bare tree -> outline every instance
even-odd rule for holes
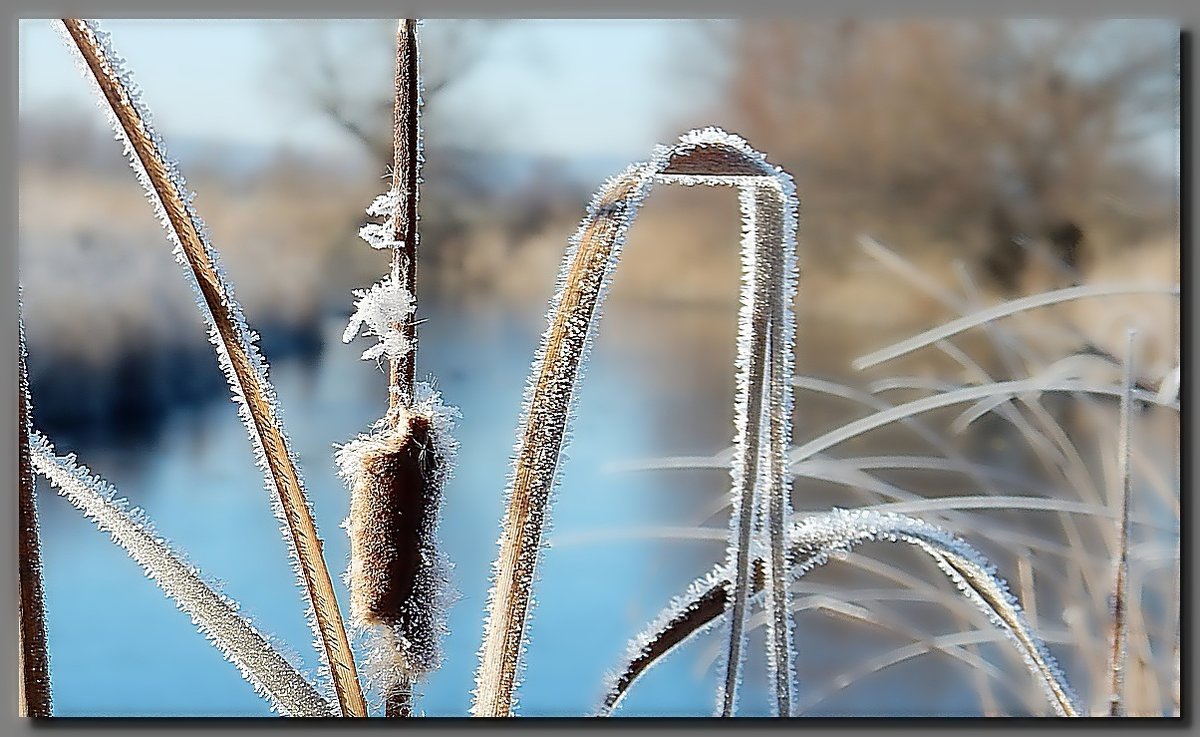
[[[268,73],[279,94],[308,111],[319,114],[355,138],[374,159],[386,163],[393,157],[390,125],[394,31],[394,21],[382,20],[342,21],[320,20],[283,23],[269,31],[274,51]],[[483,57],[488,36],[497,21],[459,20],[423,24],[421,29],[423,92],[425,107],[422,113],[427,131],[437,131],[443,127],[438,119],[437,97],[467,75]]]

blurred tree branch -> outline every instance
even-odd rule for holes
[[[1014,239],[1062,234],[1073,224],[1090,237],[1103,229],[1112,241],[1134,237],[1155,224],[1125,220],[1105,204],[1114,197],[1129,201],[1163,192],[1147,184],[1156,176],[1134,144],[1178,126],[1179,82],[1179,30],[1156,22],[1010,21],[944,22],[912,21],[794,21],[775,19],[703,26],[701,36],[730,56],[723,82],[725,109],[716,114],[811,185],[804,188],[810,239],[829,256],[842,252],[858,230],[881,223],[914,239],[938,242],[997,261],[996,268],[1021,268],[1015,246]],[[1058,256],[1075,256],[1076,243],[1060,247]]]
[[[393,156],[390,124],[392,84],[390,80],[393,48],[393,21],[349,21],[320,20],[289,23],[272,31],[273,54],[268,74],[281,95],[304,109],[319,114],[354,138],[376,161],[389,162]],[[436,128],[437,98],[470,73],[483,57],[489,36],[499,22],[488,20],[455,20],[421,25],[422,62],[426,128]]]

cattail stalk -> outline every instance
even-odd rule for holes
[[[418,183],[421,139],[419,119],[420,91],[419,52],[415,19],[401,19],[397,26],[395,71],[392,188],[400,194],[399,202],[392,212],[393,239],[404,245],[393,249],[391,269],[393,282],[404,286],[415,302],[418,234]],[[393,429],[398,425],[401,407],[411,406],[414,391],[417,341],[416,320],[411,318],[399,326],[409,347],[406,353],[391,359],[389,379],[389,417],[393,417]],[[385,686],[385,717],[409,717],[412,713],[413,680],[400,673],[395,681]],[[419,486],[411,486],[411,490],[424,490]]]
[[[456,447],[451,430],[456,411],[446,407],[430,386],[415,383],[417,336],[414,314],[418,233],[419,170],[422,158],[419,113],[421,102],[417,20],[401,19],[397,24],[393,139],[394,155],[390,189],[368,208],[368,214],[387,218],[384,223],[366,225],[359,233],[372,247],[393,249],[389,276],[362,294],[343,340],[350,341],[364,321],[383,342],[363,354],[364,360],[384,354],[389,360],[389,397],[387,415],[374,425],[374,433],[357,437],[338,452],[338,465],[351,490],[350,514],[346,526],[352,543],[349,574],[352,624],[368,634],[372,682],[381,688],[385,717],[411,717],[414,684],[440,664],[440,640],[445,633],[444,613],[449,601],[448,567],[438,547],[437,530],[442,498]]]
[[[393,249],[391,268],[393,280],[415,297],[418,237],[419,172],[421,157],[419,50],[416,19],[401,19],[398,23],[396,42],[393,143],[392,189],[400,196],[392,215],[393,240],[401,244]],[[398,327],[403,333],[409,351],[390,360],[390,385],[389,412],[394,413],[402,406],[411,405],[413,399],[417,342],[416,320],[410,319]]]

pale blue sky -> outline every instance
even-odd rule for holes
[[[492,149],[561,156],[642,159],[655,144],[676,137],[681,119],[694,120],[696,107],[704,103],[702,78],[713,71],[698,66],[715,58],[710,48],[686,44],[689,22],[664,20],[524,20],[507,23],[490,36],[481,62],[439,102],[446,114],[439,129],[441,141],[475,149]],[[206,20],[114,20],[101,22],[136,75],[164,136],[274,146],[282,144],[337,154],[360,154],[356,144],[343,132],[314,114],[299,115],[297,107],[272,87],[268,73],[278,51],[271,41],[288,21]],[[23,109],[55,107],[93,112],[91,95],[49,20],[25,20],[20,23],[20,103]],[[1144,143],[1146,155],[1168,171],[1178,171],[1178,131],[1165,131]],[[387,75],[391,59],[360,54],[351,40],[356,21],[341,21],[341,30],[348,30],[337,49],[368,65],[379,64]],[[440,52],[435,45],[423,49],[427,60]],[[439,20],[426,21],[432,35]]]
[[[662,121],[680,101],[655,94],[666,82],[664,52],[681,27],[679,21],[555,21],[516,21],[497,30],[489,39],[486,56],[445,100],[461,113],[453,130],[466,146],[560,154],[642,157],[666,134]],[[269,145],[284,143],[338,152],[353,150],[354,143],[336,128],[314,116],[297,117],[296,108],[268,90],[266,72],[272,61],[271,28],[287,21],[235,20],[114,20],[101,22],[135,74],[163,134]],[[23,109],[62,106],[90,111],[93,101],[62,42],[47,20],[25,20],[20,23],[20,103]],[[609,101],[620,90],[626,98],[619,111]],[[426,47],[426,57],[438,49]]]

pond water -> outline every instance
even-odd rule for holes
[[[724,555],[720,542],[612,536],[633,527],[696,524],[729,481],[723,470],[662,474],[614,472],[612,462],[668,454],[711,454],[727,446],[732,433],[733,314],[669,317],[675,327],[665,331],[644,316],[609,316],[578,395],[574,437],[561,471],[548,550],[543,553],[519,707],[521,715],[565,716],[589,714],[598,702],[605,672],[618,664],[627,642],[683,587]],[[59,715],[270,715],[266,704],[128,557],[63,500],[42,485],[40,500],[55,709]],[[260,473],[254,464],[245,432],[228,398],[216,397],[206,405],[173,413],[160,434],[136,446],[70,448],[155,521],[159,531],[313,671],[318,665],[302,603]],[[543,323],[539,316],[433,310],[424,315],[419,373],[435,376],[447,402],[461,409],[459,464],[446,494],[441,534],[459,597],[449,612],[444,665],[420,687],[417,710],[432,717],[468,714],[489,582],[524,383]],[[305,478],[344,614],[348,603],[341,576],[349,556],[343,523],[349,495],[334,473],[334,445],[350,439],[380,415],[386,394],[383,371],[357,358],[364,346],[338,343],[343,321],[329,320],[326,347],[317,361],[281,361],[270,370]],[[717,683],[707,644],[697,641],[677,651],[639,681],[618,713],[625,715],[710,715]],[[871,697],[871,712],[961,713],[977,709],[967,681],[940,659],[925,682],[882,678],[855,691],[853,698]],[[766,714],[761,663],[751,658],[743,712]],[[804,646],[809,655],[854,652],[852,644],[815,638]],[[817,713],[836,713],[839,708],[836,698]]]

